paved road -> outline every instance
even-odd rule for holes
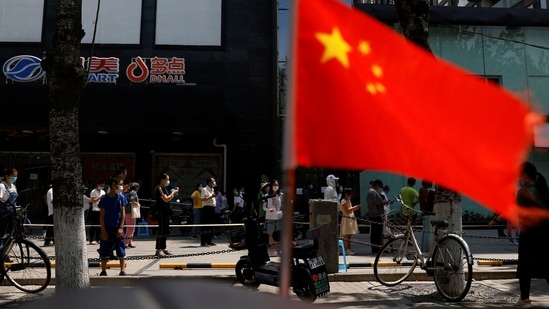
[[[474,283],[469,294],[463,301],[455,303],[449,303],[440,298],[437,294],[432,282],[406,282],[394,288],[386,288],[373,281],[358,282],[331,282],[331,291],[327,296],[317,299],[313,306],[318,307],[345,308],[450,308],[513,308],[513,304],[518,297],[518,283],[516,279],[508,279],[504,280],[486,280]],[[48,287],[45,291],[38,294],[27,294],[8,286],[1,286],[0,291],[0,308],[13,308],[36,301],[42,304],[41,308],[55,308],[44,305],[43,301],[54,296],[54,287]],[[179,299],[216,297],[215,286],[219,284],[230,287],[230,283],[225,281],[207,283],[212,287],[211,291],[205,291],[201,294],[192,293],[187,291],[199,281],[195,279],[177,280],[182,289],[175,297]],[[547,283],[542,280],[533,280],[531,299],[538,308],[549,308],[549,296]],[[279,290],[275,287],[261,285],[257,291],[251,292],[237,284],[231,287],[245,293],[251,293],[263,295],[279,295]],[[102,297],[102,292],[113,287],[95,286],[93,288],[95,297]],[[92,301],[93,307],[84,303],[78,308],[98,308],[96,303]],[[171,279],[158,284],[172,287]],[[295,296],[290,293],[289,298],[293,301],[300,302]],[[140,290],[140,285],[133,285],[129,289]],[[117,285],[116,289],[128,290]],[[207,301],[200,304],[206,308]],[[243,304],[244,308],[251,307]],[[231,309],[230,304],[225,304]]]
[[[449,303],[440,298],[431,279],[420,275],[422,270],[415,270],[420,281],[408,281],[395,287],[383,287],[373,279],[371,267],[356,267],[352,265],[366,265],[373,261],[368,244],[369,234],[357,235],[354,239],[358,242],[353,244],[353,250],[359,254],[347,257],[350,267],[348,272],[342,272],[330,276],[331,293],[315,302],[313,306],[344,308],[415,308],[419,307],[442,308],[452,307],[463,308],[511,308],[518,297],[518,281],[513,277],[517,266],[513,264],[517,257],[517,247],[510,244],[508,240],[496,239],[494,230],[466,230],[464,236],[472,251],[475,261],[497,259],[506,261],[505,265],[496,267],[475,265],[474,269],[475,279],[479,275],[484,275],[474,281],[470,292],[463,302]],[[139,289],[153,278],[163,278],[170,281],[169,287],[176,282],[184,287],[193,287],[196,280],[203,279],[212,280],[223,285],[248,292],[246,288],[235,282],[234,270],[230,268],[185,268],[176,270],[172,268],[160,268],[168,263],[187,265],[219,265],[235,263],[245,251],[229,251],[226,239],[217,239],[218,246],[205,248],[199,246],[199,240],[179,236],[168,239],[168,248],[176,254],[172,257],[159,259],[150,257],[154,252],[154,239],[148,238],[136,241],[137,248],[127,250],[128,258],[127,277],[119,277],[116,267],[108,270],[109,277],[98,277],[99,267],[90,267],[89,273],[93,289],[100,293],[108,286],[123,286],[130,289]],[[17,291],[13,286],[0,286],[0,307],[12,307],[30,303],[35,299],[43,300],[54,294],[53,285],[38,295],[30,295]],[[531,298],[537,306],[549,308],[549,287],[544,280],[534,280]],[[279,294],[279,288],[261,285],[254,295]],[[87,245],[88,255],[92,266],[97,262],[96,246]],[[180,297],[197,297],[197,295],[186,295],[187,288],[182,288]],[[44,247],[50,257],[55,255],[53,247]],[[290,300],[297,298],[290,293]]]

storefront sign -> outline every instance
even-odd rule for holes
[[[146,58],[139,56],[132,58],[125,71],[127,79],[132,83],[180,84],[184,84],[185,64],[185,58],[173,57],[169,58],[161,57]],[[117,84],[120,78],[120,58],[114,57],[94,57],[85,58],[80,56],[79,62],[88,74],[87,83],[112,84]],[[5,76],[10,80],[17,82],[31,82],[44,78],[46,74],[40,65],[41,59],[34,56],[24,55],[20,55],[11,58],[5,62],[2,68]]]
[[[80,57],[80,64],[89,72],[88,77],[88,83],[111,83],[116,84],[117,80],[119,76],[119,58],[113,57],[93,57],[85,59],[84,57]]]
[[[131,82],[136,83],[141,83],[145,82],[152,83],[166,83],[181,84],[185,83],[184,77],[185,71],[185,62],[184,58],[178,58],[174,57],[170,58],[166,58],[156,57],[147,59],[147,58],[137,57],[132,59],[132,63],[126,68],[126,75]]]
[[[37,57],[29,55],[19,55],[13,57],[9,59],[3,64],[2,69],[5,76],[9,79],[16,82],[31,82],[39,80],[45,76],[45,72],[40,65],[41,59]]]

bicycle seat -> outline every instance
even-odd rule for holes
[[[444,228],[449,226],[449,224],[447,220],[432,220],[430,224],[438,228]]]

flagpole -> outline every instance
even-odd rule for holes
[[[280,289],[279,293],[282,297],[287,298],[289,297],[289,292],[291,284],[291,275],[292,271],[291,266],[292,250],[293,244],[292,246],[294,231],[293,220],[294,206],[293,202],[295,199],[295,168],[290,168],[284,171],[284,178],[285,190],[283,207],[282,226],[281,255],[280,281],[279,288]]]
[[[297,0],[291,1],[290,34],[289,54],[288,79],[288,88],[286,104],[286,117],[284,118],[283,151],[282,155],[283,159],[283,176],[284,198],[282,224],[282,240],[281,247],[282,253],[281,259],[280,274],[279,293],[283,298],[288,298],[289,294],[291,279],[291,265],[293,234],[293,220],[294,204],[296,189],[295,173],[296,165],[294,126],[295,118],[295,76],[295,71],[293,67],[296,61],[296,49],[297,39],[296,22],[298,11]]]

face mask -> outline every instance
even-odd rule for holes
[[[202,190],[203,188],[204,187],[200,186],[199,185],[198,190]]]
[[[104,189],[104,186],[101,186],[97,189],[102,190]]]
[[[276,191],[274,192],[278,191],[279,187],[280,186],[273,186],[273,191]]]
[[[123,186],[118,186],[117,191],[117,193],[122,193],[123,189]]]
[[[217,183],[215,182],[213,182],[213,187],[216,187],[217,185]]]
[[[11,183],[15,183],[17,179],[17,177],[9,177],[9,182]]]
[[[166,182],[166,186],[169,186],[170,184],[170,180],[167,180]]]

